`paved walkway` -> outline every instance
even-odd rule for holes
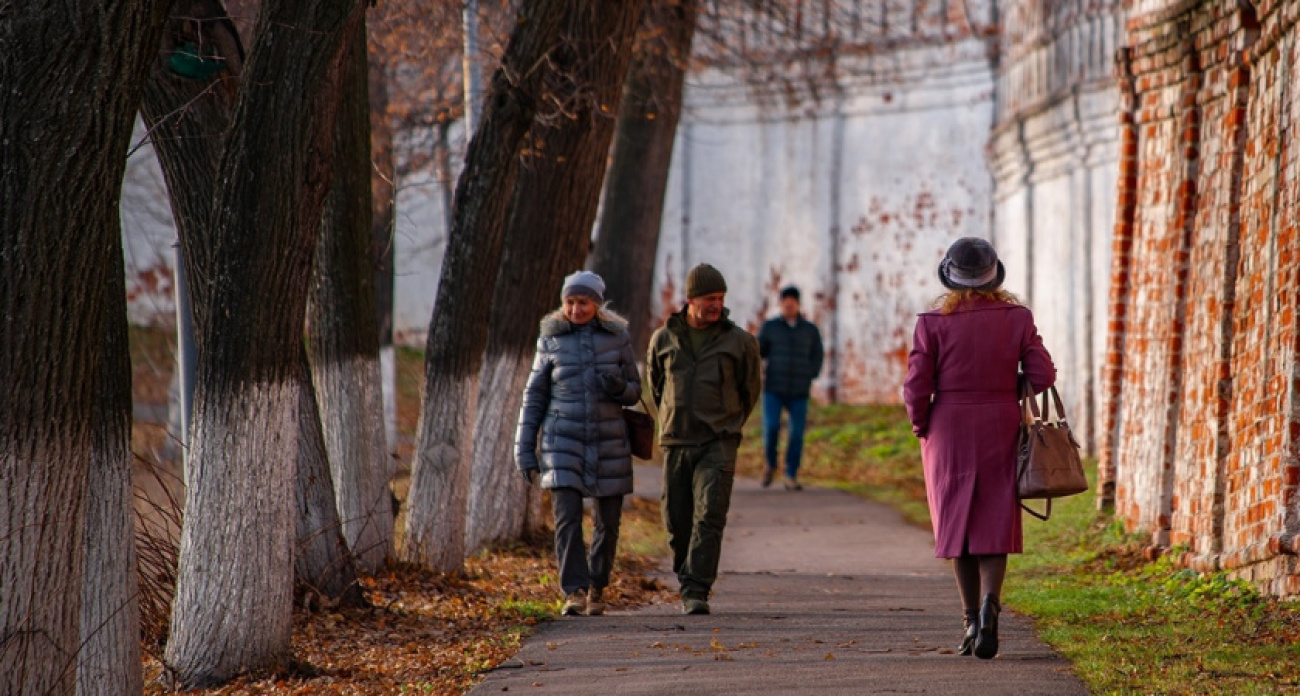
[[[932,558],[930,533],[906,525],[893,510],[834,491],[811,489],[798,493],[760,489],[754,480],[737,482],[723,553],[723,574],[715,588],[712,616],[689,617],[678,614],[678,605],[662,605],[598,618],[572,617],[541,625],[516,658],[489,675],[471,694],[772,694],[955,694],[971,696],[1048,694],[1062,696],[1088,693],[1063,660],[1035,638],[1026,621],[1003,612],[1001,657],[988,662],[953,654],[960,635],[960,608],[947,566]],[[657,470],[638,471],[638,495],[658,496]]]

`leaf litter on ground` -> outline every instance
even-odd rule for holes
[[[462,574],[437,574],[409,565],[395,565],[382,574],[362,580],[370,606],[312,613],[295,607],[292,660],[277,668],[241,677],[219,688],[183,692],[203,696],[246,694],[297,696],[420,694],[448,695],[465,693],[487,672],[511,660],[538,623],[558,617],[559,593],[553,550],[548,540],[530,546],[518,545],[471,557]],[[665,586],[652,576],[660,558],[621,551],[606,599],[614,611],[670,600]],[[624,525],[658,526],[657,504],[635,500],[625,512]],[[145,657],[146,695],[157,696],[168,693],[157,679],[163,668],[156,654]]]

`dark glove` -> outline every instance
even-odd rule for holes
[[[537,469],[521,469],[520,473],[526,484],[533,485],[537,473]]]
[[[627,388],[627,380],[623,377],[614,373],[604,373],[600,375],[603,388],[606,394],[612,397],[621,397]]]

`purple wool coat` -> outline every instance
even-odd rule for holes
[[[918,317],[903,394],[914,433],[922,439],[922,458],[935,539],[935,557],[956,559],[965,551],[973,555],[1018,553],[1022,551],[1021,517],[1017,499],[1016,468],[1017,435],[1021,417],[1018,401],[1018,374],[1025,373],[1037,393],[1054,385],[1056,372],[1051,358],[1038,334],[1029,308],[980,298],[947,315],[929,311]]]

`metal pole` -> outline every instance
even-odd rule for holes
[[[477,0],[465,0],[463,11],[464,48],[462,62],[464,97],[464,118],[466,143],[470,138],[478,126],[482,95],[481,76],[477,64],[478,55]]]
[[[193,401],[197,356],[192,310],[182,247],[179,242],[175,246],[175,298],[177,317],[178,348],[177,353],[177,369],[179,377],[179,387],[181,446],[183,471],[186,479],[189,471],[188,462],[189,436],[193,406]]]

